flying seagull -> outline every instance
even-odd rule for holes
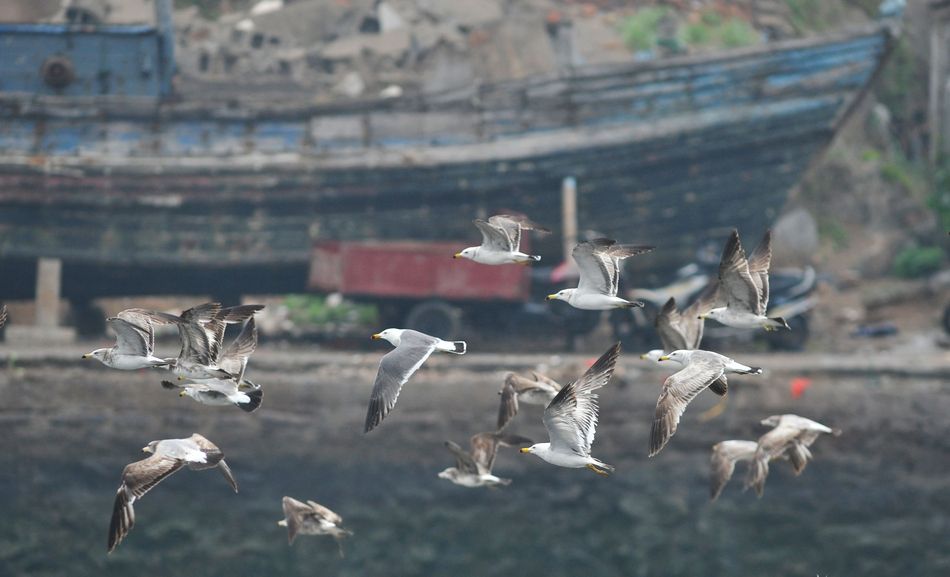
[[[253,316],[244,326],[241,332],[222,354],[218,360],[218,367],[232,375],[230,379],[210,379],[198,381],[189,381],[183,384],[176,384],[169,381],[162,381],[162,386],[167,389],[180,389],[180,396],[188,396],[203,404],[218,406],[234,405],[247,412],[253,412],[261,405],[263,394],[262,388],[250,381],[243,379],[249,356],[256,350],[257,340],[257,330]]]
[[[371,336],[374,340],[383,339],[397,347],[382,357],[369,403],[364,429],[366,433],[378,426],[395,405],[402,387],[434,351],[462,354],[466,353],[466,343],[462,341],[446,341],[414,330],[390,328]]]
[[[133,504],[161,481],[185,466],[194,470],[202,470],[215,467],[220,471],[234,491],[238,492],[238,487],[220,449],[203,436],[196,433],[189,438],[152,441],[141,450],[152,455],[145,459],[130,464],[125,467],[122,474],[122,483],[117,492],[109,531],[108,552],[112,552],[133,527],[135,519]]]
[[[782,328],[789,329],[787,322],[782,317],[767,317],[766,313],[769,297],[769,282],[768,275],[771,259],[771,231],[767,231],[760,243],[748,259],[740,243],[738,231],[734,229],[723,250],[719,267],[719,284],[727,306],[715,308],[700,316],[713,319],[730,327],[752,329],[762,327],[768,332]]]
[[[663,349],[655,349],[643,354],[641,358],[650,360],[659,364],[659,357],[663,356],[665,351],[671,352],[677,350],[694,350],[699,348],[702,340],[704,329],[704,320],[700,315],[711,309],[717,299],[718,289],[717,283],[711,283],[692,304],[681,312],[677,310],[675,298],[671,297],[657,315],[654,325],[663,345]]]
[[[179,380],[190,379],[230,379],[234,375],[216,365],[220,352],[220,348],[226,325],[245,321],[262,309],[264,305],[244,305],[222,309],[219,303],[206,303],[187,310],[178,316],[159,313],[164,319],[178,326],[182,347],[177,359],[169,359],[170,368],[178,376]]]
[[[353,532],[341,527],[343,520],[341,516],[329,509],[313,501],[302,502],[285,495],[282,500],[282,506],[285,518],[277,522],[279,526],[288,527],[288,543],[292,545],[297,535],[332,535],[337,542],[340,558],[344,556],[342,540],[347,537],[352,536]]]
[[[482,264],[497,265],[513,263],[526,265],[535,262],[540,261],[541,257],[523,253],[519,250],[522,231],[527,229],[549,234],[550,230],[535,223],[523,216],[509,215],[496,215],[489,218],[487,222],[478,218],[473,221],[483,236],[482,245],[475,247],[468,247],[455,254],[453,258],[465,258]]]
[[[212,406],[235,406],[246,412],[253,412],[259,408],[263,399],[263,391],[260,386],[246,383],[239,385],[233,380],[217,379],[210,379],[205,381],[195,382],[190,381],[183,384],[178,384],[165,380],[161,382],[163,388],[171,390],[178,390],[181,397],[187,396],[202,404]]]
[[[675,432],[681,417],[689,402],[707,387],[720,396],[726,395],[728,388],[726,373],[749,374],[761,374],[762,369],[757,367],[748,367],[718,353],[701,350],[678,350],[660,357],[659,361],[676,361],[684,367],[666,379],[657,402],[651,433],[649,456],[654,456],[663,448]]]
[[[571,253],[579,269],[580,277],[578,287],[573,289],[565,289],[547,296],[547,300],[564,300],[577,309],[592,310],[608,310],[618,308],[642,307],[643,303],[639,301],[628,301],[617,296],[620,272],[620,260],[652,251],[655,247],[635,245],[619,245],[612,239],[600,238],[590,241],[582,242],[576,245]]]
[[[107,323],[116,335],[116,345],[110,348],[101,348],[83,355],[82,359],[95,358],[108,367],[123,370],[133,370],[152,367],[163,367],[168,365],[168,360],[153,356],[154,342],[153,324],[169,324],[157,312],[134,308],[121,311],[114,317],[107,319]]]
[[[606,385],[612,375],[620,349],[619,341],[600,357],[579,379],[561,389],[544,411],[543,422],[550,439],[550,443],[539,443],[519,450],[523,453],[533,453],[543,460],[554,465],[569,468],[587,468],[603,476],[609,475],[616,468],[590,456],[590,450],[595,434],[598,417],[597,395],[594,391]]]
[[[445,446],[456,458],[456,466],[447,468],[439,473],[438,477],[466,487],[492,487],[511,484],[511,479],[499,478],[491,473],[498,447],[503,446],[510,447],[533,442],[529,439],[515,435],[508,435],[500,433],[485,432],[474,435],[470,440],[471,451],[467,452],[454,442],[446,441]]]
[[[555,381],[544,375],[533,373],[531,378],[509,373],[506,377],[502,388],[499,392],[500,402],[497,423],[497,430],[503,430],[519,411],[519,403],[523,402],[527,404],[546,406],[553,400],[562,387]]]
[[[812,455],[809,448],[821,434],[840,435],[841,430],[831,428],[812,420],[792,414],[771,416],[761,421],[762,425],[775,427],[758,439],[756,450],[745,481],[745,488],[754,488],[759,497],[763,495],[765,481],[769,471],[769,462],[786,454],[791,462],[796,475],[800,474],[805,468]]]

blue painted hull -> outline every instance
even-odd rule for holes
[[[560,180],[568,175],[578,178],[580,227],[628,241],[648,241],[665,249],[637,264],[648,268],[692,258],[692,252],[707,239],[719,242],[725,230],[737,225],[748,235],[761,234],[781,208],[789,190],[828,143],[871,80],[888,50],[890,36],[879,28],[707,57],[581,70],[571,78],[541,78],[425,97],[319,106],[281,102],[228,104],[222,101],[148,102],[132,99],[23,101],[0,97],[0,257],[19,259],[51,254],[75,263],[147,265],[193,264],[232,267],[265,263],[306,264],[313,240],[375,237],[445,240],[479,238],[469,223],[474,216],[499,210],[519,210],[558,228]],[[555,238],[537,248],[552,258],[560,252]]]

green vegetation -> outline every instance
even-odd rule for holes
[[[877,149],[869,148],[862,151],[861,156],[862,161],[867,162],[877,162],[881,159],[881,154]]]
[[[644,51],[651,50],[662,44],[666,47],[675,49],[681,46],[696,47],[717,47],[730,48],[750,45],[759,41],[759,34],[748,22],[735,18],[724,18],[719,12],[710,9],[702,11],[697,22],[687,22],[677,21],[676,26],[675,39],[662,39],[657,37],[657,30],[664,18],[678,18],[674,12],[665,7],[649,7],[637,11],[622,23],[622,35],[627,46],[633,51]]]
[[[733,48],[751,45],[755,43],[759,40],[759,34],[749,23],[739,19],[732,18],[724,22],[718,29],[718,35],[720,43],[725,47],[729,48]]]
[[[837,221],[830,218],[819,215],[817,221],[819,235],[821,239],[825,239],[831,243],[835,250],[839,250],[847,248],[850,243],[849,235],[847,229]]]
[[[653,49],[656,45],[657,41],[656,31],[660,22],[669,12],[668,8],[656,7],[649,7],[637,11],[622,23],[622,34],[624,42],[633,51],[644,51]]]
[[[938,247],[911,247],[905,249],[896,256],[893,266],[894,273],[898,276],[905,278],[916,278],[928,275],[938,271],[942,264],[944,257],[943,251]]]
[[[291,319],[298,323],[309,325],[321,325],[331,323],[370,324],[375,322],[377,315],[376,307],[372,305],[357,304],[344,301],[334,306],[328,303],[328,298],[315,295],[288,295],[283,302],[290,312]]]

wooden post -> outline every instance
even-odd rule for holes
[[[570,260],[573,249],[577,242],[577,201],[576,180],[572,177],[565,177],[562,182],[562,226],[564,261]]]
[[[35,299],[35,326],[43,328],[55,328],[59,326],[59,312],[62,260],[53,258],[39,258],[37,264],[37,273]]]
[[[943,134],[942,109],[943,104],[942,91],[944,80],[943,76],[941,30],[943,23],[938,19],[931,22],[930,37],[929,103],[928,110],[930,134],[929,151],[929,160],[931,167],[935,166],[940,150],[945,145],[942,141]]]

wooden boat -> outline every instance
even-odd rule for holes
[[[32,59],[12,76],[0,64],[0,262],[27,275],[23,284],[5,288],[7,298],[32,295],[29,272],[35,257],[50,256],[64,259],[64,295],[136,294],[145,291],[197,292],[240,281],[247,291],[302,291],[314,242],[372,238],[423,241],[477,241],[471,218],[501,210],[521,211],[556,228],[560,220],[560,181],[569,176],[577,178],[579,226],[630,242],[649,242],[663,249],[636,262],[646,268],[691,260],[696,247],[737,225],[749,239],[761,234],[782,207],[788,192],[827,145],[863,95],[890,48],[890,35],[884,27],[870,27],[706,56],[584,68],[566,76],[539,77],[422,96],[325,104],[237,100],[221,95],[182,102],[170,96],[171,69],[162,39],[171,28],[58,29],[55,25],[0,26],[5,62],[18,62],[17,50]],[[104,58],[97,67],[81,67],[82,48],[131,41],[140,59]],[[25,78],[26,70],[41,71],[54,54],[69,68],[70,82],[63,86]],[[548,261],[560,258],[557,237],[535,246]],[[95,82],[112,66],[109,82]],[[193,275],[168,274],[189,267]]]

